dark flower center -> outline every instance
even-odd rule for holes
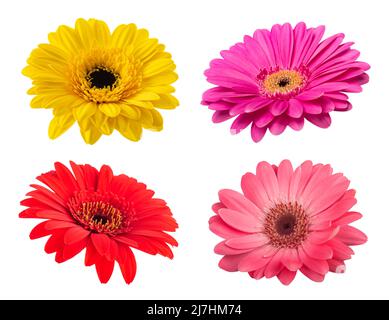
[[[268,237],[272,245],[278,248],[297,248],[307,237],[308,233],[309,219],[303,207],[296,202],[280,203],[270,209],[267,214],[264,225],[264,232]]]
[[[282,88],[283,88],[289,85],[290,83],[290,79],[288,78],[281,78],[278,82],[278,86]]]
[[[289,235],[294,231],[294,227],[296,222],[296,219],[294,215],[292,214],[288,214],[288,213],[284,215],[279,217],[278,221],[276,221],[275,225],[277,232],[281,235]]]
[[[109,221],[109,219],[101,213],[96,213],[92,218],[93,222],[96,222],[94,223],[104,225],[107,224]]]
[[[112,88],[116,82],[118,77],[117,75],[110,70],[102,67],[98,67],[88,73],[88,79],[92,87],[95,88],[101,89],[106,88]]]

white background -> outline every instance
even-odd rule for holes
[[[158,1],[136,0],[51,1],[4,1],[0,13],[1,46],[0,55],[1,124],[0,129],[0,192],[0,298],[175,299],[260,299],[287,298],[298,299],[389,298],[388,288],[389,240],[388,187],[389,176],[388,131],[389,106],[387,98],[389,82],[388,10],[385,6],[386,1],[234,1]],[[248,171],[253,171],[260,160],[278,163],[285,158],[290,158],[295,166],[307,159],[332,164],[336,171],[341,171],[351,180],[359,201],[355,209],[365,215],[356,225],[369,236],[369,243],[355,249],[356,255],[347,263],[348,271],[342,275],[329,274],[323,284],[314,283],[300,274],[289,287],[284,287],[275,279],[255,281],[243,273],[228,273],[217,268],[219,258],[212,251],[219,239],[208,231],[208,220],[212,213],[210,207],[217,199],[217,191],[222,188],[238,188],[241,176]],[[29,107],[30,96],[25,93],[32,83],[20,73],[30,52],[37,44],[47,42],[47,34],[61,24],[73,25],[78,17],[103,19],[113,29],[119,24],[133,22],[148,29],[152,37],[157,37],[173,55],[180,78],[175,85],[181,105],[177,110],[163,112],[166,127],[162,133],[145,132],[142,141],[134,144],[117,134],[103,138],[94,146],[85,145],[76,127],[71,128],[65,135],[54,141],[48,140],[47,131],[52,112],[42,109],[34,110]],[[248,130],[237,136],[229,135],[229,123],[215,125],[211,123],[212,112],[200,104],[202,92],[210,86],[202,75],[211,59],[218,57],[219,51],[241,40],[245,34],[252,34],[256,28],[270,28],[274,23],[305,21],[310,26],[327,25],[326,36],[341,32],[346,33],[346,41],[354,41],[356,49],[361,51],[361,60],[371,64],[371,82],[364,86],[364,92],[350,96],[355,109],[346,113],[333,113],[333,125],[325,131],[309,124],[300,133],[290,130],[278,137],[267,135],[259,145],[252,142]],[[83,254],[63,264],[56,264],[53,255],[47,255],[43,249],[46,239],[31,241],[28,236],[31,229],[38,221],[19,219],[20,201],[37,175],[52,168],[54,161],[66,162],[71,159],[79,163],[88,163],[97,166],[105,163],[111,165],[115,173],[125,173],[147,183],[158,196],[167,200],[180,226],[175,236],[181,245],[174,250],[174,261],[158,256],[151,256],[137,251],[138,272],[135,281],[129,287],[125,284],[117,267],[109,283],[101,286],[93,267],[83,267]]]

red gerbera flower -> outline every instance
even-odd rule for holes
[[[35,239],[51,235],[44,248],[47,253],[56,253],[55,260],[59,263],[66,261],[79,253],[86,247],[85,266],[95,265],[98,276],[102,283],[108,282],[113,271],[115,260],[119,265],[124,279],[128,284],[132,282],[136,273],[136,263],[134,255],[130,247],[135,248],[153,255],[159,254],[172,259],[173,254],[168,244],[178,246],[176,240],[164,231],[175,231],[178,226],[169,208],[164,200],[153,198],[154,192],[147,189],[146,185],[123,174],[115,176],[109,166],[103,165],[99,171],[90,165],[80,165],[70,162],[73,173],[66,166],[57,162],[53,170],[36,178],[51,189],[36,184],[30,185],[35,189],[28,193],[29,198],[22,200],[21,205],[29,207],[20,213],[20,218],[34,218],[47,219],[35,227],[31,232],[30,238]]]

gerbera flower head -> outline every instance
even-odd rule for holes
[[[146,185],[125,175],[113,175],[111,168],[105,165],[101,167],[100,171],[89,165],[78,165],[71,162],[72,171],[60,163],[55,163],[55,170],[43,174],[36,178],[45,186],[36,184],[30,185],[35,189],[27,194],[28,198],[22,201],[21,205],[29,207],[20,213],[20,218],[31,218],[46,219],[31,231],[30,238],[35,239],[50,236],[44,249],[48,253],[56,253],[55,260],[59,263],[69,260],[86,248],[85,259],[85,266],[95,266],[99,278],[102,283],[108,282],[113,271],[115,260],[119,265],[124,279],[128,284],[132,282],[136,273],[136,261],[131,247],[153,255],[159,254],[172,259],[173,255],[169,245],[174,246],[178,245],[175,239],[165,232],[174,232],[178,226],[166,202],[160,199],[153,198],[154,192],[146,188]]]
[[[56,32],[48,34],[49,44],[41,44],[31,52],[27,67],[22,72],[33,80],[33,87],[27,92],[35,96],[31,102],[31,108],[46,108],[53,109],[53,118],[49,126],[49,137],[55,139],[72,126],[77,120],[82,136],[87,144],[93,144],[103,135],[110,135],[115,128],[125,137],[133,141],[140,140],[143,128],[156,131],[163,130],[163,119],[157,109],[172,109],[178,106],[178,100],[171,94],[175,91],[171,84],[176,80],[175,65],[169,53],[165,52],[165,47],[154,38],[150,38],[147,30],[137,28],[134,24],[120,25],[111,33],[104,21],[78,19],[74,29],[66,26],[60,26]]]
[[[331,123],[330,111],[349,111],[352,106],[346,93],[362,91],[362,85],[368,82],[369,78],[365,71],[370,68],[368,64],[356,60],[359,56],[359,52],[351,47],[353,43],[343,43],[344,35],[338,34],[322,41],[325,28],[321,26],[317,28],[307,28],[304,23],[300,23],[293,29],[290,24],[274,25],[270,31],[259,29],[251,36],[245,35],[243,43],[237,43],[229,49],[221,52],[222,58],[211,61],[209,70],[204,71],[208,81],[217,86],[206,91],[203,95],[202,103],[214,111],[213,122],[218,123],[236,117],[231,126],[231,133],[236,134],[251,125],[251,135],[254,142],[259,142],[268,130],[275,135],[283,133],[287,126],[295,130],[302,130],[305,119],[322,128],[328,128]]]
[[[349,189],[350,182],[340,173],[334,174],[330,165],[317,164],[313,165],[311,161],[307,161],[294,170],[289,160],[284,160],[278,167],[265,162],[258,163],[256,174],[248,173],[242,177],[241,185],[243,194],[232,190],[220,190],[219,195],[220,202],[213,205],[213,211],[217,214],[209,220],[210,231],[225,239],[214,248],[216,253],[224,256],[219,263],[220,268],[232,272],[238,271],[247,272],[255,279],[277,277],[285,285],[291,284],[298,270],[311,280],[319,282],[323,281],[327,272],[344,273],[345,263],[354,253],[350,246],[361,245],[367,241],[367,237],[360,231],[349,224],[361,218],[362,214],[350,210],[356,203],[355,190]]]

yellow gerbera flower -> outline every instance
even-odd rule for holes
[[[32,52],[22,73],[33,80],[33,87],[27,92],[35,96],[31,102],[31,108],[52,108],[54,116],[49,126],[49,137],[55,139],[67,130],[76,120],[79,125],[81,133],[86,143],[93,144],[104,134],[109,136],[115,128],[125,137],[133,141],[139,141],[143,128],[160,132],[164,126],[161,114],[156,109],[172,109],[178,106],[178,100],[171,94],[175,91],[171,84],[178,79],[170,53],[164,52],[165,46],[158,43],[157,39],[150,38],[146,29],[137,29],[136,24],[120,25],[111,33],[104,21],[78,19],[74,29],[64,25],[48,36],[49,44],[41,44]]]

